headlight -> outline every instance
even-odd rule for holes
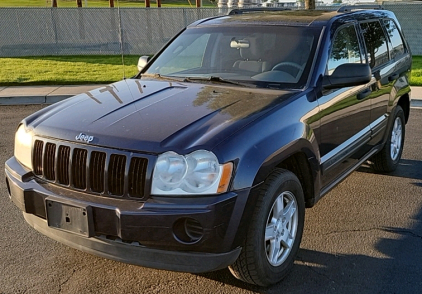
[[[15,135],[15,140],[14,155],[17,160],[23,165],[30,169],[32,169],[31,151],[32,143],[32,134],[26,130],[24,125],[20,125]]]
[[[233,167],[232,163],[220,165],[216,156],[211,152],[203,150],[199,150],[185,156],[180,155],[174,152],[167,152],[159,156],[155,165],[152,186],[152,190],[151,194],[156,195],[176,195],[213,194],[226,192],[228,188],[230,181]]]

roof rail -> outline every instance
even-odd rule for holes
[[[339,12],[349,12],[354,10],[365,9],[378,9],[382,10],[385,9],[381,6],[383,5],[369,4],[364,4],[360,5],[348,5],[342,6],[336,11]]]
[[[272,7],[266,8],[258,7],[260,8],[256,8],[238,9],[234,9],[229,12],[228,15],[234,15],[247,13],[256,12],[275,11],[281,11],[292,10],[289,8],[277,8]]]

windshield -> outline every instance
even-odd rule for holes
[[[148,67],[144,74],[165,77],[180,78],[189,81],[198,80],[222,81],[227,82],[231,81],[258,87],[283,88],[302,88],[306,83],[320,30],[306,27],[264,26],[234,26],[228,27],[212,27],[188,28],[169,45]]]

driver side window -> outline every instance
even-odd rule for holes
[[[329,60],[327,66],[328,75],[332,73],[339,65],[347,63],[361,63],[362,61],[359,42],[354,24],[349,26],[340,28],[336,33],[330,53]]]

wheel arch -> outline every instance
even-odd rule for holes
[[[410,98],[409,93],[407,93],[403,95],[399,98],[397,105],[400,105],[404,112],[405,119],[405,123],[407,123],[409,118],[410,112]]]
[[[315,181],[314,173],[312,170],[311,164],[303,151],[293,154],[285,159],[276,166],[276,168],[281,168],[290,171],[295,174],[301,183],[304,195],[306,207],[312,207],[316,202],[317,197],[316,197],[314,181]]]
[[[244,203],[242,215],[240,219],[237,233],[233,244],[238,245],[243,244],[246,232],[250,224],[250,216],[254,209],[264,182],[275,169],[281,168],[294,173],[299,180],[303,189],[306,207],[312,207],[319,200],[320,182],[319,155],[318,150],[315,150],[315,140],[309,140],[304,138],[300,138],[268,156],[266,160],[261,164],[257,173],[253,181],[254,183],[248,198]]]
[[[319,199],[318,194],[320,189],[319,184],[320,170],[318,149],[316,151],[313,143],[304,138],[300,138],[270,155],[261,165],[254,179],[254,185],[264,182],[275,169],[280,168],[287,170],[295,174],[301,183],[304,194],[306,207],[312,207],[317,201]]]

